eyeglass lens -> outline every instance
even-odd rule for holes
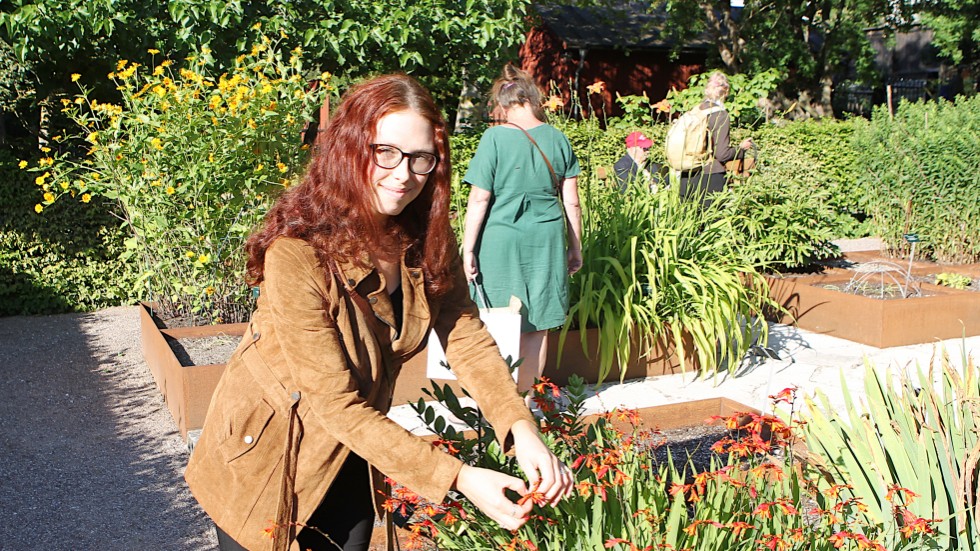
[[[436,155],[426,152],[406,153],[394,146],[382,144],[372,144],[375,163],[380,167],[386,169],[394,169],[401,163],[404,158],[409,158],[408,167],[411,172],[418,175],[422,175],[430,173],[435,168],[438,159]]]

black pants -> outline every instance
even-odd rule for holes
[[[368,551],[375,520],[367,463],[362,459],[352,453],[345,462],[323,500],[306,524],[296,536],[301,549],[317,551]],[[248,551],[217,526],[216,529],[220,551]]]
[[[727,184],[726,172],[714,173],[706,173],[700,170],[696,170],[686,173],[682,172],[679,181],[679,191],[681,198],[692,201],[701,201],[702,207],[707,208],[712,202],[711,196],[716,193],[724,190]]]

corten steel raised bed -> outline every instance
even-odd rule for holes
[[[980,335],[980,293],[959,290],[923,283],[920,288],[934,296],[888,299],[870,298],[823,287],[827,285],[842,287],[851,279],[836,274],[788,278],[767,276],[770,286],[770,296],[787,310],[786,314],[774,316],[774,321],[796,325],[800,328],[882,348],[932,342],[938,340]]]
[[[248,324],[244,323],[178,328],[159,328],[154,318],[152,304],[142,303],[140,307],[141,337],[145,359],[166,404],[171,413],[182,436],[186,438],[188,432],[202,427],[213,392],[224,369],[224,364],[182,366],[166,338],[197,338],[219,336],[240,336],[244,334]]]
[[[548,360],[543,375],[559,386],[566,386],[570,375],[579,375],[588,383],[593,384],[598,381],[598,365],[596,349],[598,338],[598,330],[590,329],[587,333],[589,355],[582,350],[580,331],[574,330],[568,331],[560,365],[557,360],[559,333],[554,331],[549,334]],[[682,373],[679,358],[673,352],[673,346],[660,343],[648,357],[640,358],[634,353],[627,366],[624,379],[633,379]],[[417,401],[420,397],[427,398],[421,390],[431,388],[426,373],[426,351],[424,350],[403,365],[396,385],[393,400],[393,406]],[[690,351],[687,358],[687,370],[698,370],[694,352],[693,340],[687,339],[685,343],[686,349]],[[606,382],[619,380],[620,374],[615,361]],[[440,385],[448,383],[454,391],[459,392],[459,386],[453,381],[439,380]]]
[[[225,364],[197,365],[182,365],[168,342],[167,337],[174,339],[222,336],[242,336],[247,328],[247,323],[179,328],[159,328],[153,316],[153,305],[144,303],[140,308],[142,343],[147,363],[182,436],[186,438],[189,431],[200,429],[203,425],[212,394],[224,369]],[[560,367],[556,362],[558,335],[555,331],[549,337],[549,361],[544,375],[560,386],[566,385],[569,377],[574,374],[581,376],[589,383],[597,382],[598,368],[595,356],[596,330],[589,330],[588,336],[591,355],[586,355],[582,350],[578,331],[569,331]],[[400,405],[427,397],[422,391],[430,388],[430,381],[426,375],[426,351],[424,350],[402,366],[394,391],[392,405]],[[660,345],[648,358],[631,358],[624,379],[631,379],[681,373],[679,360],[670,347]],[[455,381],[439,381],[441,385],[448,383],[457,393],[461,390]],[[616,380],[620,376],[615,365],[607,380]],[[697,369],[693,355],[688,357],[688,369]],[[693,350],[693,343],[687,342],[688,349]]]

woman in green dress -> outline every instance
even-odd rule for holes
[[[491,89],[494,108],[506,121],[485,131],[464,179],[471,187],[464,226],[463,253],[464,268],[468,279],[482,285],[490,307],[506,306],[513,294],[522,301],[521,365],[518,376],[518,390],[529,390],[536,377],[540,377],[546,363],[548,330],[563,325],[568,309],[568,276],[581,269],[581,216],[576,179],[581,170],[567,138],[562,132],[545,122],[541,93],[529,75],[509,64]]]

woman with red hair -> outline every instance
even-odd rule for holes
[[[522,479],[470,466],[413,435],[386,417],[400,366],[424,347],[429,330],[436,329],[459,381],[476,399],[505,449],[512,448],[525,475],[554,504],[571,491],[572,474],[546,447],[471,299],[449,222],[450,158],[446,127],[428,92],[409,76],[387,75],[363,83],[349,90],[327,126],[301,184],[285,192],[247,243],[249,281],[259,287],[259,300],[245,337],[231,359],[213,396],[202,435],[192,454],[185,476],[193,493],[217,525],[221,549],[288,548],[294,540],[303,549],[367,550],[374,521],[387,492],[385,475],[433,502],[440,502],[454,488],[507,529],[516,529],[526,522],[532,503],[514,504],[504,493],[509,489],[523,495],[530,491]]]

